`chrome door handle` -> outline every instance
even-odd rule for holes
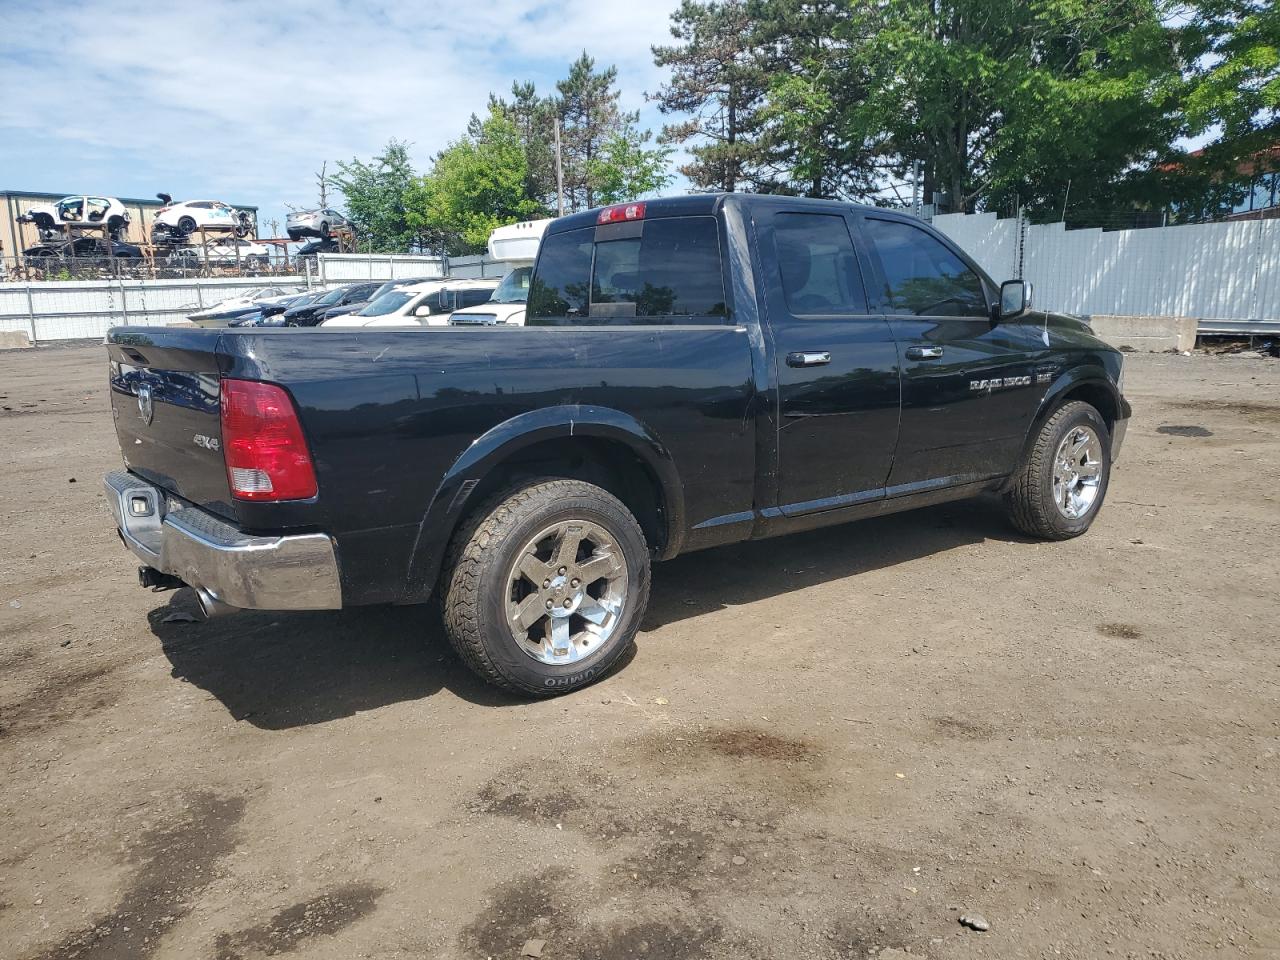
[[[940,346],[913,346],[906,349],[906,358],[913,360],[917,360],[934,359],[942,357],[944,349]]]
[[[832,358],[830,352],[824,351],[817,351],[813,352],[796,352],[788,353],[786,357],[787,365],[793,367],[805,367],[823,365],[830,363]]]

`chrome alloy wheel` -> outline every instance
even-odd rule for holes
[[[628,590],[628,573],[625,557],[614,537],[598,524],[584,520],[566,520],[553,524],[535,535],[521,550],[509,574],[506,607],[508,623],[521,649],[530,657],[545,664],[558,665],[576,662],[599,650],[619,626]]]
[[[1101,440],[1091,427],[1080,425],[1072,428],[1060,444],[1054,459],[1053,489],[1055,504],[1059,512],[1069,520],[1079,520],[1093,508],[1100,490],[1103,452]]]

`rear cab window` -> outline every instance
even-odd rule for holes
[[[726,324],[730,320],[724,289],[723,266],[718,223],[714,216],[671,217],[573,230],[545,237],[529,293],[526,325],[637,325]]]

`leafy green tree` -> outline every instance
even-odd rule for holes
[[[553,132],[557,101],[553,98],[540,96],[532,82],[513,82],[510,101],[491,96],[491,106],[497,106],[516,127],[524,148],[527,167],[525,194],[548,212],[555,210],[556,180],[554,159]]]
[[[1224,165],[1239,162],[1280,141],[1280,7],[1272,0],[1199,0],[1187,29],[1188,59],[1195,61],[1186,103],[1187,133],[1197,136],[1219,125],[1222,134],[1209,152]]]
[[[862,50],[863,35],[872,12],[846,2],[801,2],[797,0],[759,0],[753,7],[758,43],[771,52],[766,68],[772,80],[767,100],[760,112],[763,125],[762,139],[774,180],[770,192],[794,193],[813,197],[870,200],[882,185],[889,134],[883,131],[859,131],[848,122],[866,100],[867,71],[855,63],[854,54]]]
[[[370,162],[356,158],[349,162],[338,162],[339,172],[331,180],[343,194],[348,217],[355,227],[359,249],[380,252],[405,252],[415,239],[415,231],[407,222],[404,202],[405,192],[415,177],[405,142],[391,139],[381,153]]]
[[[901,177],[917,159],[923,162],[926,194],[944,191],[954,211],[1013,206],[1060,210],[1069,190],[1073,202],[1096,204],[1121,196],[1134,170],[1149,166],[1166,153],[1179,128],[1176,94],[1179,76],[1175,28],[1167,26],[1168,0],[933,0],[887,0],[859,4],[758,0],[762,27],[779,52],[765,114],[784,150],[779,158],[791,168],[792,186],[819,196],[858,196],[890,176]]]
[[[525,146],[517,126],[498,105],[492,105],[485,119],[474,118],[467,135],[451,144],[436,157],[431,171],[411,184],[405,194],[408,224],[427,240],[438,240],[451,255],[479,252],[485,248],[489,234],[498,226],[537,216],[542,206],[526,194],[528,170]]]
[[[663,127],[661,143],[687,144],[691,158],[679,170],[697,187],[733,192],[741,187],[757,190],[770,189],[774,180],[763,135],[765,125],[761,110],[770,82],[767,53],[761,46],[759,25],[745,0],[685,0],[672,15],[671,34],[676,43],[652,48],[656,66],[670,68],[671,78],[653,97],[662,113],[684,118]]]
[[[605,139],[589,163],[588,178],[593,194],[593,202],[604,205],[622,202],[658,192],[670,184],[669,159],[672,149],[664,146],[649,147],[650,134],[629,123]]]

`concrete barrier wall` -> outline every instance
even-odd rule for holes
[[[1110,315],[1093,315],[1088,318],[1094,332],[1113,347],[1144,351],[1162,352],[1171,350],[1183,352],[1194,349],[1197,333],[1197,319],[1189,317],[1124,316]]]

